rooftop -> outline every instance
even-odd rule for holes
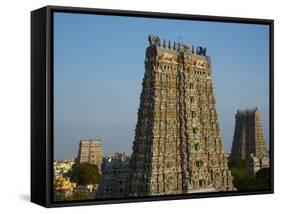
[[[254,108],[249,108],[241,109],[237,110],[237,115],[245,115],[252,114],[258,111],[258,108],[256,107],[252,107]]]
[[[167,41],[164,37],[163,41],[163,45],[160,38],[161,37],[155,36],[157,35],[150,34],[148,37],[149,45],[152,46],[156,46],[157,48],[164,49],[177,52],[188,52],[195,55],[200,56],[208,56],[206,55],[207,51],[207,49],[205,46],[204,48],[201,46],[196,47],[192,45],[192,46],[182,42],[182,43],[169,40]]]

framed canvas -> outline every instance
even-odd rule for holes
[[[130,11],[66,7],[48,6],[31,12],[31,202],[48,207],[163,200],[231,196],[274,193],[273,118],[273,20]]]

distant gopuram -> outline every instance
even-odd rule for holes
[[[103,156],[102,145],[100,140],[99,139],[96,139],[92,140],[81,140],[80,143],[79,148],[78,159],[80,163],[90,163],[95,164],[101,171],[101,167]]]
[[[257,108],[250,108],[252,109],[238,110],[235,117],[235,128],[232,147],[231,152],[231,156],[236,158],[245,159],[249,158],[253,153],[257,158],[261,158],[268,154],[267,148],[265,142],[262,128],[261,123],[261,115]]]
[[[255,174],[259,169],[264,168],[269,168],[269,156],[267,148],[265,143],[262,126],[261,125],[261,113],[259,112],[257,107],[253,108],[241,110],[238,110],[235,116],[235,128],[232,147],[231,152],[231,157],[233,158],[246,159],[248,164],[248,170],[251,174]]]
[[[228,165],[228,157],[224,152],[218,119],[213,88],[210,57],[206,55],[206,48],[199,47],[195,48],[184,44],[163,40],[163,44],[158,36],[149,35],[149,45],[146,50],[145,69],[138,113],[138,119],[135,131],[135,138],[133,144],[133,151],[129,166],[129,196],[142,196],[176,194],[197,192],[224,191],[233,190],[232,177]]]

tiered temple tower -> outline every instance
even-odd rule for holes
[[[261,121],[261,113],[259,112],[257,107],[251,108],[242,110],[238,110],[235,116],[235,128],[232,147],[231,152],[231,157],[233,158],[246,159],[248,164],[248,170],[250,174],[254,174],[260,169],[265,168],[269,168],[269,156],[267,148],[265,143]]]
[[[178,194],[198,191],[224,191],[233,190],[232,177],[227,164],[228,158],[223,149],[213,89],[210,57],[206,56],[206,48],[200,47],[196,48],[174,42],[164,40],[162,45],[158,36],[149,35],[149,46],[146,50],[145,71],[139,109],[132,154],[129,167],[129,191],[131,196]]]
[[[241,110],[238,110],[235,119],[235,128],[232,148],[231,152],[231,156],[242,159],[247,159],[253,154],[258,158],[262,158],[263,156],[268,155],[268,153],[265,142],[264,138],[263,131],[261,124],[261,115],[257,107],[253,108]]]
[[[80,163],[92,163],[96,165],[99,169],[101,172],[101,167],[103,155],[102,146],[101,142],[99,139],[95,139],[93,140],[81,140],[80,142],[78,155],[78,159]]]

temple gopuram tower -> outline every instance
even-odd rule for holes
[[[145,69],[138,113],[138,119],[135,131],[135,138],[133,144],[133,151],[129,166],[129,196],[165,195],[201,191],[228,191],[233,189],[231,172],[228,168],[228,157],[224,152],[216,108],[216,103],[213,88],[210,58],[206,54],[206,48],[200,47],[196,48],[174,42],[163,40],[163,44],[158,36],[149,35],[149,45],[146,50]]]
[[[78,159],[80,163],[91,163],[96,165],[99,169],[101,172],[101,167],[103,156],[103,154],[101,140],[97,139],[93,139],[95,140],[81,140],[79,146]]]
[[[242,159],[248,159],[253,153],[257,158],[261,158],[268,154],[267,148],[265,142],[262,128],[261,123],[261,115],[257,107],[253,108],[241,110],[238,110],[235,116],[235,128],[232,147],[231,152],[231,156]]]
[[[235,116],[235,127],[232,147],[231,152],[231,158],[246,159],[248,164],[248,167],[250,174],[254,174],[260,169],[265,168],[269,168],[269,156],[267,148],[265,143],[261,121],[261,113],[259,112],[257,107],[251,108],[242,110],[238,110]]]

